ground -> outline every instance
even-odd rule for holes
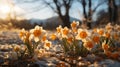
[[[67,61],[67,58],[63,60],[61,60],[60,56],[62,56],[62,53],[58,55],[57,54],[55,55],[53,51],[52,53],[50,54],[54,56],[52,56],[39,58],[38,60],[33,63],[31,63],[32,65],[30,66],[34,66],[36,65],[40,67],[56,67],[56,66],[60,67],[64,67],[68,66],[66,67],[71,67],[72,65],[68,64],[71,62],[76,63],[77,61],[77,65],[83,66],[94,67],[104,67],[102,66],[109,67],[118,67],[120,66],[120,62],[115,60],[112,60],[108,58],[107,59],[101,58],[100,56],[90,55],[86,56],[88,57],[81,58],[83,57],[78,57],[79,60],[70,60],[68,59]],[[10,45],[22,45],[20,44],[24,45],[23,44],[18,35],[20,31],[21,30],[16,29],[13,29],[9,30],[1,30],[0,33],[0,66],[8,65],[5,63],[7,63],[5,59],[7,58],[7,59],[9,58],[10,59],[8,55],[10,54],[12,50],[12,46]],[[120,60],[120,56],[118,59]],[[57,49],[60,47],[56,46],[57,47],[58,47]],[[73,66],[74,67],[75,67],[74,64],[73,65]],[[50,34],[50,31],[49,32]]]

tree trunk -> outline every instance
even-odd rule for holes
[[[69,11],[70,7],[67,3],[65,6],[66,7],[66,11],[65,16],[64,25],[68,27],[69,29],[70,27],[70,20]]]
[[[65,14],[63,16],[62,12],[61,8],[62,8],[59,1],[58,0],[54,0],[55,5],[56,5],[58,13],[57,11],[57,13],[62,21],[63,23],[64,28],[65,26],[69,28],[70,28],[70,20],[69,11],[71,6],[70,5],[70,0],[69,1],[68,3],[66,0],[63,0],[63,4],[65,5],[63,5],[65,8]],[[58,3],[59,3],[59,4],[58,5]]]
[[[92,3],[91,0],[89,0],[89,10],[88,14],[87,25],[89,28],[90,29],[91,29],[92,17],[92,11],[91,7]]]
[[[111,0],[107,1],[109,2],[109,9],[108,7],[109,11],[109,21],[113,24],[117,22],[118,16],[118,8],[115,2],[115,0]]]
[[[82,0],[83,12],[85,21],[87,19],[86,8],[86,1],[84,0]]]
[[[64,16],[60,15],[59,16],[62,21],[64,28],[65,26],[69,28],[70,28],[70,18],[68,14]]]
[[[112,9],[113,11],[112,6],[113,8],[112,4],[113,6],[112,2],[114,1],[111,0],[107,0],[109,1],[108,5],[109,9],[108,7],[109,13],[109,20],[112,24],[113,20],[113,17],[112,19],[113,14]]]
[[[64,25],[62,26],[66,27],[65,26],[69,28],[70,28],[70,20],[69,11],[70,7],[69,4],[66,4],[64,5],[66,10],[65,10],[66,12],[64,13],[66,14],[62,16],[63,23]]]
[[[86,27],[87,25],[87,19],[88,17],[86,11],[86,1],[84,0],[82,0],[83,13],[84,19],[83,17],[82,24],[82,25]]]
[[[65,28],[65,26],[69,28],[70,28],[70,17],[68,16],[64,16],[64,21],[63,22]]]
[[[114,12],[113,11],[114,16],[113,14],[113,20],[116,25],[118,18],[118,8],[115,2],[115,0],[113,0]]]

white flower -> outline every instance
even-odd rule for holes
[[[46,40],[44,46],[45,49],[49,50],[52,44],[50,41]]]

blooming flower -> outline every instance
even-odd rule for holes
[[[107,38],[110,38],[110,33],[107,32],[103,35]]]
[[[33,33],[35,37],[39,37],[41,35],[42,31],[42,27],[36,26],[33,32]]]
[[[41,41],[44,42],[47,40],[47,34],[45,34],[44,36],[43,34]]]
[[[98,43],[100,41],[100,37],[96,35],[95,34],[92,38],[93,42]]]
[[[69,34],[69,29],[66,27],[65,26],[62,30],[62,36],[63,38],[67,38],[68,32]]]
[[[50,34],[50,39],[55,40],[56,38],[56,34],[52,34],[51,36]]]
[[[43,29],[42,27],[36,26],[34,27],[36,28],[29,31],[33,34],[35,42],[38,42],[39,41],[39,37],[42,35]]]
[[[50,48],[52,43],[49,41],[45,41],[44,48],[48,50],[50,49],[48,48]]]
[[[73,39],[73,37],[68,37],[67,40],[68,43],[72,43]]]
[[[76,28],[79,24],[79,22],[77,22],[73,21],[71,24],[72,29]]]
[[[61,33],[62,28],[61,25],[60,26],[56,28],[57,32],[57,33]]]
[[[84,47],[87,47],[85,48],[90,49],[94,47],[93,42],[91,41],[87,41],[85,42],[84,43]]]
[[[101,37],[104,33],[104,30],[102,29],[98,29],[98,31],[97,31],[100,36],[101,34]]]
[[[24,39],[24,37],[26,33],[25,29],[22,29],[19,34],[19,36],[23,41]]]
[[[95,33],[97,33],[97,28],[94,28],[92,31],[93,35]]]
[[[107,31],[111,31],[113,27],[112,27],[111,23],[108,23],[105,27],[105,28]]]
[[[76,39],[81,40],[87,38],[88,34],[87,30],[79,29],[78,28],[78,33],[76,37]]]

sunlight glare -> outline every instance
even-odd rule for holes
[[[3,13],[7,14],[8,13],[12,10],[11,9],[8,5],[2,5],[4,6],[0,6],[2,7],[0,8],[2,12]]]

